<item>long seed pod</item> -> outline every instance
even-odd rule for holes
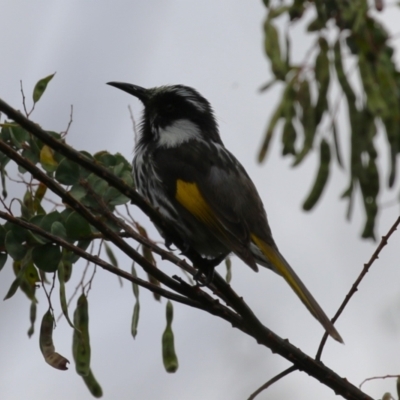
[[[39,339],[40,349],[44,357],[46,362],[53,367],[60,370],[68,370],[67,364],[70,362],[66,358],[57,353],[54,346],[52,337],[54,324],[54,319],[52,314],[49,309],[44,315],[42,319]]]
[[[298,93],[298,102],[302,109],[302,115],[300,120],[303,126],[304,132],[304,140],[303,147],[297,155],[293,164],[293,166],[296,166],[302,162],[311,149],[313,145],[316,132],[315,117],[315,109],[312,103],[311,96],[310,85],[308,80],[304,79],[301,83]]]
[[[77,373],[82,376],[88,376],[90,369],[90,353],[91,355],[90,341],[88,327],[89,323],[88,304],[87,297],[83,293],[78,299],[76,309],[74,313],[74,322],[75,328],[73,335],[73,356]]]
[[[267,55],[271,62],[272,71],[277,79],[284,80],[287,70],[286,66],[286,62],[282,58],[282,53],[279,41],[279,36],[278,31],[272,22],[268,17],[264,24],[265,39],[264,44],[265,51]]]
[[[315,182],[310,193],[307,198],[303,204],[303,210],[307,211],[311,210],[315,205],[319,199],[325,187],[329,177],[329,171],[331,156],[330,147],[324,138],[320,145],[320,163]]]
[[[271,140],[277,124],[281,118],[287,118],[287,115],[290,110],[293,109],[293,105],[296,94],[294,87],[294,79],[287,84],[287,85],[283,93],[281,101],[278,105],[273,114],[268,125],[264,140],[260,149],[258,157],[258,161],[261,162],[265,160],[269,146]]]
[[[162,353],[164,366],[167,372],[172,373],[176,372],[178,368],[178,361],[174,345],[174,335],[172,330],[173,308],[172,302],[168,301],[166,307],[166,315],[167,325],[165,330],[162,336]]]
[[[330,62],[328,56],[329,46],[325,38],[321,37],[319,40],[319,44],[320,50],[316,58],[315,67],[315,77],[318,87],[318,97],[317,102],[315,108],[315,124],[317,128],[321,120],[324,113],[328,108],[328,102],[327,97],[330,81]]]

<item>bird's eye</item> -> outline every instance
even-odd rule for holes
[[[174,111],[175,109],[175,105],[172,103],[167,103],[164,108],[164,111],[168,113],[170,113]]]

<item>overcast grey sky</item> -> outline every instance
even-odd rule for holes
[[[265,12],[261,1],[248,2],[227,0],[85,1],[6,0],[2,2],[0,32],[0,98],[21,109],[20,79],[29,98],[36,80],[56,71],[56,75],[32,116],[44,128],[57,131],[64,130],[69,120],[70,104],[74,105],[74,121],[68,137],[68,142],[79,150],[120,152],[130,160],[133,155],[133,134],[127,106],[131,105],[138,121],[142,107],[137,100],[104,84],[109,81],[126,81],[146,87],[179,83],[195,87],[210,101],[215,110],[224,143],[241,161],[254,181],[264,202],[275,238],[281,250],[329,315],[334,313],[377,244],[358,239],[363,223],[360,198],[351,223],[345,221],[346,204],[338,199],[346,184],[345,175],[336,166],[322,201],[311,214],[302,213],[300,206],[311,185],[317,160],[312,156],[299,168],[292,171],[289,160],[280,158],[280,143],[275,139],[267,162],[262,167],[256,163],[256,156],[268,118],[279,97],[280,86],[261,96],[256,90],[271,77],[262,49],[262,24]],[[156,303],[150,294],[141,289],[141,317],[136,341],[130,336],[130,323],[134,302],[131,287],[127,284],[121,289],[115,277],[99,269],[89,298],[93,372],[103,387],[104,399],[241,400],[289,364],[224,322],[204,313],[176,304],[173,325],[180,369],[174,374],[166,374],[161,361],[161,337],[165,324],[165,302]],[[323,362],[356,385],[369,376],[398,373],[398,355],[400,351],[399,282],[399,233],[395,233],[336,326],[346,342],[345,347],[330,340],[325,348]],[[0,398],[6,400],[33,399],[91,399],[90,395],[73,366],[66,372],[54,370],[44,362],[39,349],[37,331],[31,339],[27,338],[29,303],[21,292],[0,304]],[[312,356],[316,352],[322,329],[281,278],[264,269],[256,274],[234,257],[232,284],[267,326]],[[279,382],[257,398],[335,399],[334,393],[299,371]],[[72,331],[62,319],[53,333],[57,350],[71,360]],[[394,381],[368,382],[364,388],[374,399],[395,388]],[[378,225],[378,236],[385,234],[398,215],[398,206],[382,212]],[[0,274],[0,298],[4,297],[13,279],[11,268],[7,265]],[[294,36],[294,51],[300,60],[309,44],[299,29]],[[381,17],[394,26],[398,20],[397,9],[392,8]],[[45,297],[39,293],[38,321],[47,309]],[[132,206],[132,213],[156,235],[145,218]],[[130,261],[120,256],[120,266],[129,270]],[[78,265],[74,271],[77,279],[83,266]],[[172,267],[165,265],[167,271],[174,271]],[[224,274],[224,266],[217,269]]]

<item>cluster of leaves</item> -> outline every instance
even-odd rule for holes
[[[343,94],[347,101],[350,151],[348,166],[349,185],[341,197],[349,200],[348,217],[350,217],[355,194],[360,189],[364,205],[366,220],[362,234],[363,238],[375,238],[375,223],[379,207],[376,199],[382,188],[377,162],[376,137],[378,132],[386,135],[390,165],[390,171],[387,181],[390,189],[396,181],[396,168],[397,156],[400,151],[400,74],[393,58],[394,49],[389,43],[390,38],[386,30],[370,12],[367,0],[348,1],[295,0],[289,4],[264,0],[268,13],[264,24],[265,40],[265,53],[270,61],[274,79],[266,85],[264,89],[279,81],[284,85],[281,100],[271,118],[259,156],[259,161],[264,160],[273,134],[279,121],[283,120],[282,144],[283,154],[293,157],[293,166],[299,165],[319,142],[320,164],[314,184],[303,206],[304,210],[311,210],[319,199],[328,180],[331,161],[331,152],[335,153],[338,164],[345,168],[339,149],[337,130],[337,110]],[[289,27],[306,16],[316,15],[307,28],[307,32],[316,39],[306,57],[304,64],[298,65],[291,62]],[[350,62],[354,62],[352,72],[358,72],[362,89],[357,93],[349,80],[350,72],[346,72],[343,60],[346,53]],[[290,22],[286,26],[285,40],[281,40],[275,19],[285,15]],[[335,76],[341,93],[336,103],[330,99],[330,88],[332,80]],[[282,42],[286,43],[285,51],[282,50]]]
[[[33,336],[37,310],[36,291],[41,284],[44,290],[46,285],[54,285],[54,277],[58,276],[60,305],[63,313],[73,330],[73,356],[77,372],[83,379],[93,396],[102,397],[102,390],[95,378],[90,367],[89,313],[87,294],[82,283],[82,293],[78,300],[72,322],[69,316],[66,292],[66,285],[70,280],[75,265],[81,257],[73,251],[64,248],[49,238],[44,237],[15,222],[16,219],[27,222],[56,237],[85,250],[95,241],[103,241],[102,234],[75,210],[62,203],[51,202],[51,209],[45,204],[48,188],[43,182],[37,182],[22,165],[18,165],[20,181],[25,188],[25,192],[22,198],[13,198],[9,206],[6,205],[8,175],[6,167],[10,160],[5,153],[0,152],[0,170],[2,186],[2,203],[6,211],[14,220],[0,224],[0,271],[10,256],[15,277],[4,299],[10,299],[19,290],[25,293],[31,303],[29,337]],[[6,121],[0,124],[0,142],[6,144],[32,165],[36,166],[81,204],[89,209],[93,215],[110,229],[121,234],[121,229],[116,222],[108,217],[108,213],[114,213],[117,206],[128,204],[129,198],[113,187],[100,177],[82,167],[77,163],[65,157],[14,122]],[[40,348],[47,363],[57,369],[66,370],[69,361],[55,351],[52,338],[54,326],[54,311],[49,294],[49,310],[43,315],[40,332]],[[104,150],[93,155],[83,151],[79,153],[98,165],[103,167],[132,187],[134,185],[131,172],[131,164],[120,154],[113,155]],[[174,372],[177,368],[177,359],[174,351],[173,336],[171,328],[172,314],[172,304],[168,305],[166,340],[162,340],[166,359],[164,361],[168,372]],[[139,317],[139,288],[134,284],[135,305],[132,323],[132,335],[136,336]],[[34,106],[41,97],[53,75],[50,75],[37,83],[33,92]],[[119,266],[110,246],[104,242],[106,253],[112,265]],[[142,246],[142,253],[149,262],[156,263],[150,248]],[[65,144],[66,133],[47,132],[54,138]],[[147,237],[146,231],[138,223],[136,227],[142,236]],[[19,203],[20,215],[16,215],[14,201]],[[155,280],[149,275],[149,281]]]

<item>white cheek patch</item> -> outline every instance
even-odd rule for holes
[[[201,133],[197,125],[190,121],[185,119],[179,119],[164,129],[160,129],[159,133],[159,137],[158,144],[163,147],[170,148],[176,147],[190,140],[196,138],[201,139]]]

